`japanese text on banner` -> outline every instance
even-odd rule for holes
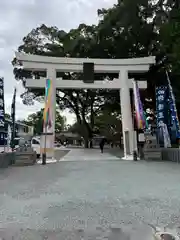
[[[162,87],[157,87],[156,90],[156,104],[157,118],[157,122],[158,126],[162,123],[166,123],[166,115],[165,115],[167,100],[167,87],[165,86],[160,86]]]
[[[4,82],[3,78],[0,78],[0,128],[4,130],[5,124],[4,109]]]

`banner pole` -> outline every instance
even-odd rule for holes
[[[42,165],[46,165],[46,158],[47,160],[46,151],[46,143],[47,129],[47,123],[45,126],[45,130],[44,134],[45,132],[44,139],[44,150],[42,156]]]

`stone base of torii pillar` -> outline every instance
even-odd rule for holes
[[[127,155],[125,156],[120,159],[125,160],[134,161],[134,156],[132,155]],[[139,156],[137,159],[138,160],[140,160]]]

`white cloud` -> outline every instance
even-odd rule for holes
[[[28,114],[40,109],[42,105],[38,104],[35,106],[28,107],[23,105],[19,96],[22,91],[22,87],[15,81],[11,64],[14,54],[14,52],[22,42],[22,38],[28,34],[33,29],[42,24],[57,26],[58,28],[68,30],[76,27],[83,22],[88,24],[97,23],[97,9],[99,8],[112,6],[117,0],[53,0],[27,0],[29,1],[21,0],[0,0],[0,72],[0,76],[3,76],[5,80],[5,101],[6,109],[9,113],[12,99],[13,90],[14,86],[18,85],[17,110],[17,114],[18,118],[22,118],[27,117]],[[68,119],[68,123],[72,122],[75,119],[71,115],[66,113]]]

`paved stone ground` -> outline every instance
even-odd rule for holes
[[[94,161],[111,160],[119,160],[119,157],[114,156],[113,154],[109,153],[109,149],[105,149],[103,154],[101,153],[99,149],[90,149],[79,148],[75,149],[71,149],[65,156],[60,159],[62,161]]]
[[[9,239],[27,239],[39,240],[40,239],[63,239],[74,240],[87,239],[91,240],[98,239],[107,239],[114,240],[119,239],[126,240],[131,239],[119,230],[123,227],[123,232],[127,231],[132,235],[134,240],[146,240],[145,235],[152,231],[148,223],[160,226],[170,225],[168,226],[179,231],[180,221],[180,166],[174,163],[136,162],[116,160],[111,159],[102,161],[82,161],[78,156],[74,156],[77,161],[64,161],[44,166],[39,165],[27,167],[22,167],[10,168],[6,170],[1,170],[0,175],[0,238]],[[139,235],[141,231],[136,229],[143,228],[143,234]],[[146,227],[138,225],[143,222]]]
[[[59,149],[57,150],[56,148],[54,159],[50,158],[47,157],[46,162],[47,164],[56,163],[60,161],[69,151],[71,151],[71,149],[69,150],[67,149]],[[40,158],[37,163],[40,164],[42,164],[42,159]]]
[[[109,152],[111,154],[119,158],[122,158],[124,156],[124,152],[123,149],[118,148],[120,147],[112,147],[114,148],[109,148],[105,149],[105,152]]]

